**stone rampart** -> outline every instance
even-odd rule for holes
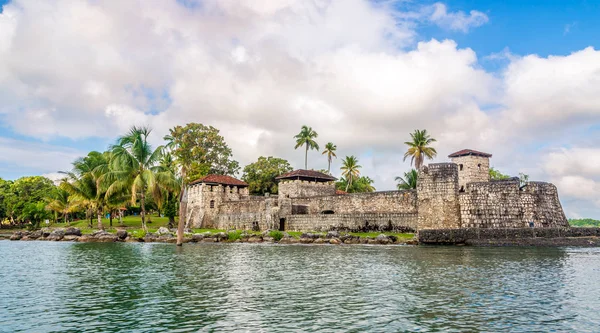
[[[421,167],[419,172],[419,176],[417,184],[418,198],[418,229],[438,229],[461,228],[460,209],[458,199],[458,166],[453,163],[439,163]]]
[[[519,228],[534,227],[538,228],[561,227],[568,227],[568,223],[559,201],[556,187],[552,184],[540,182],[532,182],[521,188],[519,180],[510,180],[508,181],[498,181],[474,183],[467,184],[466,191],[459,195],[462,225],[466,228]]]
[[[281,180],[278,185],[278,191],[280,196],[289,198],[310,197],[316,196],[335,195],[336,191],[335,184],[332,182],[320,182],[300,180]]]
[[[323,196],[304,198],[295,198],[291,200],[292,207],[297,208],[292,212],[297,214],[300,210],[299,207],[307,207],[299,213],[310,214],[353,214],[376,213],[402,213],[417,214],[417,194],[415,190],[406,190],[404,191],[390,191]]]
[[[285,221],[286,230],[295,231],[326,231],[333,230],[359,232],[376,231],[415,232],[417,225],[417,214],[413,213],[364,213],[362,214],[337,214],[333,215],[325,214],[295,215],[288,216]]]
[[[220,205],[218,214],[215,220],[215,228],[220,229],[225,229],[264,230],[278,228],[277,222],[278,212],[278,203],[277,198],[269,197],[252,197],[250,200],[225,202]]]
[[[505,245],[516,246],[542,245],[547,246],[596,246],[600,245],[598,237],[600,237],[600,228],[501,228],[495,229],[465,228],[463,229],[439,229],[419,230],[417,237],[420,243],[425,244],[462,244],[483,246],[488,245],[501,246]]]

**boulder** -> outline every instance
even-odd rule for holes
[[[215,233],[214,238],[218,239],[216,240],[218,241],[223,241],[228,239],[228,234],[224,232],[220,232],[216,234]]]
[[[81,236],[73,235],[65,235],[62,239],[62,241],[78,241],[80,237]]]
[[[217,239],[213,237],[206,237],[202,239],[202,242],[217,242]]]
[[[202,241],[202,240],[205,236],[202,234],[200,234],[196,233],[198,234],[193,234],[191,238],[192,243],[193,242],[197,242]]]
[[[17,231],[12,234],[14,235],[11,235],[10,240],[20,240],[24,237],[23,232],[19,231]]]
[[[122,230],[117,230],[116,235],[120,240],[125,240],[127,238],[128,234],[126,230],[124,230],[120,229]]]
[[[301,236],[300,241],[300,243],[305,244],[310,244],[314,242],[315,240],[312,238],[307,238],[309,237],[302,238]]]
[[[258,236],[252,236],[248,238],[248,242],[251,243],[259,243],[263,241],[262,237]]]
[[[340,236],[339,232],[334,230],[335,231],[330,231],[326,234],[326,238],[330,239],[335,238],[339,238]]]
[[[64,235],[66,236],[70,236],[72,235],[77,236],[81,236],[82,234],[81,230],[77,228],[71,227],[69,227],[64,230]]]
[[[52,229],[45,227],[40,230],[42,233],[42,237],[47,237],[52,233]]]
[[[336,238],[331,238],[329,241],[330,245],[331,244],[337,245],[342,243],[341,242],[340,239]]]
[[[271,243],[275,241],[273,237],[265,236],[262,237],[262,238],[264,242],[271,242]]]
[[[95,241],[96,239],[90,235],[81,235],[83,236],[79,237],[78,242],[88,242]]]
[[[360,238],[356,237],[348,237],[350,238],[346,238],[343,242],[345,244],[360,244]]]
[[[100,242],[116,242],[118,238],[117,236],[109,233],[105,234],[104,234],[99,237],[97,237],[97,240]]]
[[[59,241],[65,236],[64,231],[63,229],[56,229],[45,239],[53,241]]]
[[[165,227],[160,227],[157,231],[156,233],[160,236],[161,235],[171,235],[171,231]]]
[[[31,233],[30,232],[29,238],[32,239],[37,239],[42,237],[43,235],[42,231],[41,230],[37,230],[35,231]]]
[[[323,244],[329,242],[326,239],[322,238],[317,238],[313,240],[313,244]]]
[[[380,244],[387,244],[391,243],[391,239],[386,235],[384,234],[380,234],[374,239]]]
[[[299,239],[292,237],[285,237],[287,238],[283,238],[278,242],[281,244],[295,244],[300,243],[300,239]]]

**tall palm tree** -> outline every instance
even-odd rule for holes
[[[399,176],[394,178],[398,182],[397,186],[398,190],[409,189],[416,189],[417,185],[417,183],[418,173],[416,169],[412,169],[408,172],[404,172],[404,177]]]
[[[404,143],[409,147],[407,151],[404,155],[404,160],[411,156],[411,166],[413,162],[417,170],[419,170],[423,164],[425,157],[432,159],[437,155],[437,151],[432,147],[429,146],[437,140],[430,137],[426,130],[415,130],[411,135],[412,140]]]
[[[102,181],[108,162],[108,155],[95,151],[91,151],[88,155],[73,162],[73,170],[70,172],[63,172],[67,176],[61,184],[61,187],[68,192],[79,206],[88,208],[91,217],[95,212],[97,215],[98,229],[103,229],[102,220],[102,216],[106,203],[106,186]]]
[[[358,165],[358,159],[353,155],[351,156],[346,156],[342,163],[342,167],[341,168],[342,172],[342,176],[347,180],[346,191],[348,191],[348,187],[352,185],[352,180],[360,177],[360,173],[359,169],[363,166]]]
[[[338,158],[335,152],[337,150],[337,146],[332,143],[333,142],[328,142],[326,145],[322,154],[323,155],[327,154],[328,164],[328,168],[327,170],[329,174],[330,172],[330,168],[332,160],[332,157]]]
[[[163,194],[162,187],[170,187],[175,183],[171,173],[158,164],[162,156],[163,147],[160,146],[153,150],[148,140],[151,130],[147,127],[139,127],[133,126],[127,134],[118,138],[117,143],[111,147],[112,156],[110,170],[106,175],[106,181],[110,184],[105,195],[110,196],[122,192],[127,189],[130,189],[131,201],[134,205],[139,197],[141,209],[142,228],[147,231],[146,220],[146,195],[150,194],[155,201],[161,200]]]
[[[311,149],[320,150],[318,143],[314,139],[318,138],[318,133],[316,132],[310,127],[303,125],[301,129],[300,133],[293,137],[296,139],[296,144],[295,149],[305,145],[305,169],[307,169],[307,155],[309,148]]]

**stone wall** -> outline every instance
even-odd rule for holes
[[[470,156],[463,156],[451,158],[452,162],[458,165],[458,185],[459,191],[463,191],[468,183],[475,182],[486,182],[490,180],[489,171],[489,158],[485,157],[469,155]]]
[[[215,219],[214,227],[218,229],[238,229],[249,230],[253,229],[257,230],[278,229],[278,204],[277,197],[252,197],[246,200],[225,202],[220,205],[218,214]]]
[[[335,195],[336,191],[334,182],[320,182],[297,180],[281,180],[278,185],[278,190],[279,196],[289,198],[309,197],[318,196]]]
[[[360,214],[337,214],[333,215],[325,214],[297,215],[290,215],[284,220],[285,230],[294,231],[326,231],[333,230],[358,232],[363,231],[385,231],[408,232],[415,232],[417,225],[417,214],[413,213],[364,213]]]
[[[521,189],[519,180],[510,180],[508,181],[496,181],[480,183],[472,183],[468,184],[464,193],[460,193],[459,198],[461,213],[462,226],[466,228],[524,228],[532,226],[537,227],[568,227],[568,223],[559,201],[556,188],[553,184],[538,182],[531,182]]]
[[[417,237],[420,243],[427,244],[462,244],[483,246],[487,245],[504,246],[508,245],[513,246],[541,245],[548,246],[596,246],[600,245],[598,237],[600,237],[600,228],[505,228],[495,229],[466,228],[460,229],[419,230]]]
[[[375,213],[404,213],[417,214],[417,194],[416,190],[406,190],[404,191],[390,191],[366,193],[360,193],[326,196],[303,198],[295,198],[291,200],[292,206],[307,206],[307,214],[319,214],[323,213],[332,214],[352,214]]]
[[[419,172],[419,176],[417,185],[418,199],[418,229],[448,229],[461,227],[460,212],[458,197],[458,166],[453,163],[441,163],[423,166]]]
[[[230,201],[235,201],[246,200],[248,197],[248,187],[239,188],[235,186],[211,185],[200,183],[191,185],[187,189],[187,217],[186,226],[195,228],[208,227],[214,227],[215,219],[219,212],[219,208],[222,203]]]

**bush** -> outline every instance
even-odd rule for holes
[[[130,233],[132,238],[144,238],[146,235],[146,231],[142,229],[138,230],[135,230]]]
[[[283,238],[284,234],[280,231],[276,230],[273,230],[269,232],[269,237],[272,237],[275,241],[279,241]]]
[[[234,241],[241,239],[241,237],[242,231],[230,231],[232,232],[228,232],[228,240],[233,242]]]

